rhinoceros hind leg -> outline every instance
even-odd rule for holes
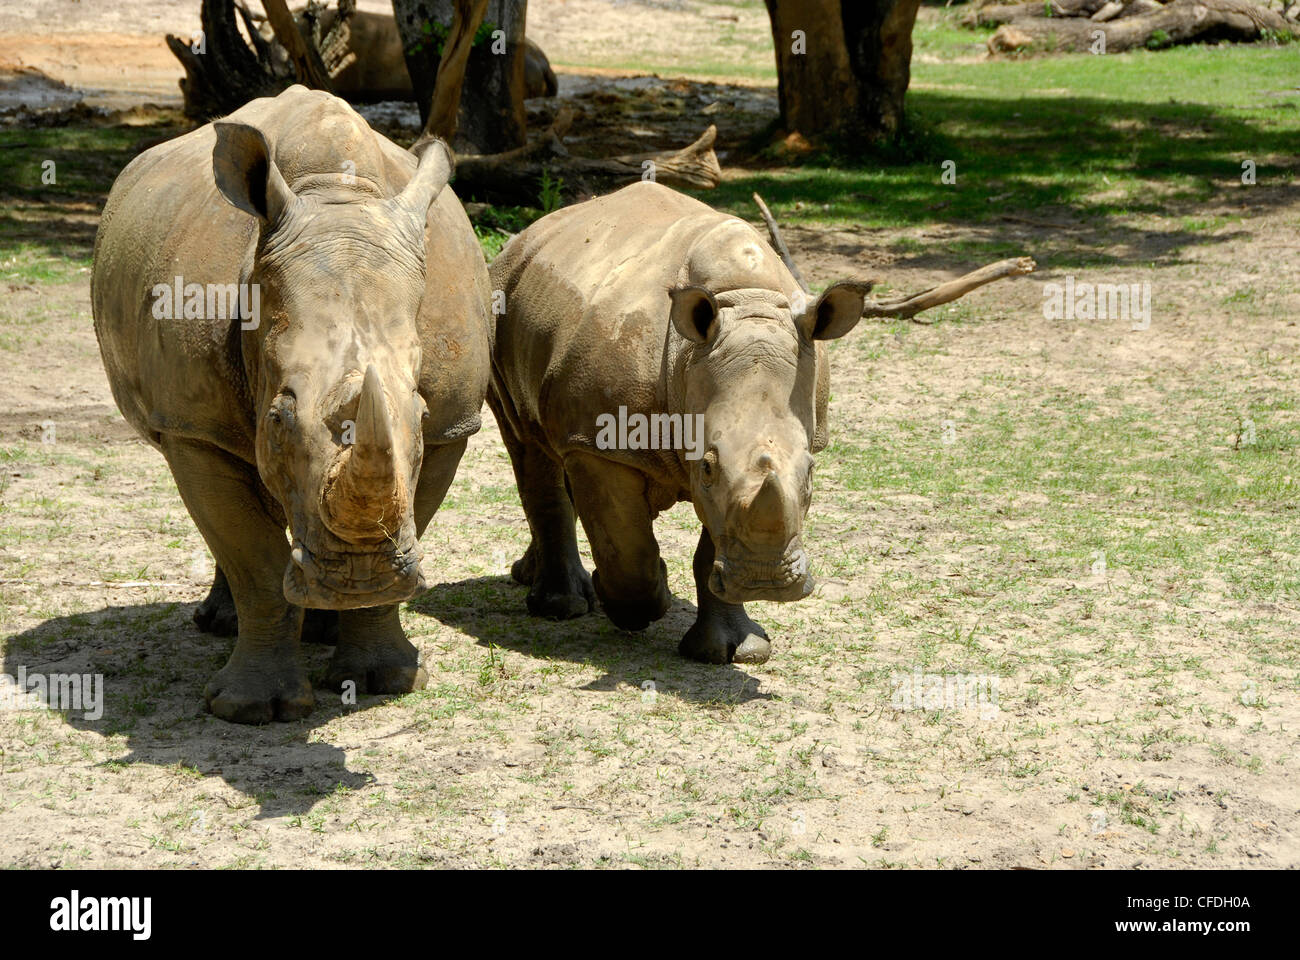
[[[637,631],[662,618],[671,606],[672,595],[667,586],[667,572],[653,532],[653,517],[646,495],[646,480],[638,470],[585,454],[573,454],[565,462],[578,511],[590,543],[596,566],[592,579],[593,590],[611,621],[622,630]]]
[[[221,636],[237,636],[238,621],[234,600],[224,573],[218,566],[215,573],[214,581],[206,598],[198,605],[193,614],[193,621],[201,632]]]
[[[355,692],[377,694],[403,693],[425,688],[428,676],[422,666],[419,651],[407,637],[400,623],[397,603],[383,606],[339,611],[339,640],[326,677],[325,686],[334,690],[343,690],[346,683],[353,682]]]
[[[239,633],[228,663],[208,682],[204,695],[209,710],[219,718],[234,722],[257,724],[304,718],[314,707],[314,696],[298,651],[303,610],[285,601],[281,581],[290,556],[283,517],[273,517],[262,505],[266,496],[255,468],[208,444],[164,436],[161,444],[183,500],[227,582],[235,606]]]
[[[714,558],[714,546],[707,528],[702,533],[693,561],[693,571],[697,589],[698,614],[696,622],[685,635],[679,646],[679,652],[684,656],[701,662],[721,664],[730,662],[759,664],[769,660],[771,645],[764,629],[748,616],[742,604],[724,603],[709,590],[708,581]]]
[[[531,615],[557,621],[586,615],[594,608],[596,601],[591,579],[583,566],[578,550],[573,502],[566,486],[563,468],[541,448],[518,439],[507,428],[502,431],[511,457],[521,498],[532,535],[528,550],[511,567],[512,579],[530,588],[525,602]]]

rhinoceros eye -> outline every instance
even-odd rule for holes
[[[718,456],[715,449],[707,451],[701,462],[701,482],[706,487],[711,486],[717,477],[718,471]]]
[[[268,410],[266,417],[267,423],[278,432],[293,428],[296,418],[296,398],[291,391],[286,390],[273,400]]]

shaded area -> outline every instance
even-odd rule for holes
[[[16,678],[23,667],[27,674],[101,674],[103,678],[102,717],[89,719],[76,709],[62,713],[69,726],[106,737],[125,735],[130,752],[107,763],[190,768],[205,777],[217,777],[260,804],[256,820],[302,814],[339,788],[358,789],[374,781],[368,772],[348,769],[346,749],[310,738],[310,732],[346,711],[338,697],[318,690],[316,710],[303,722],[253,727],[226,723],[206,714],[202,693],[207,680],[227,659],[235,641],[200,634],[189,618],[193,606],[176,602],[106,607],[96,611],[53,618],[6,639],[0,672]],[[330,651],[306,644],[304,653],[311,675],[322,676]],[[378,697],[361,697],[359,708],[381,702]]]
[[[645,681],[666,682],[673,695],[693,703],[743,703],[757,699],[770,699],[770,695],[759,691],[760,681],[735,665],[705,665],[685,659],[677,653],[677,643],[696,618],[695,606],[677,597],[666,616],[639,634],[619,630],[599,611],[567,621],[551,621],[530,616],[525,607],[526,589],[507,576],[473,578],[434,586],[408,603],[409,609],[431,617],[474,638],[481,647],[490,645],[544,660],[560,659],[601,669],[605,675],[582,688],[594,692],[614,691],[622,685],[640,687]]]

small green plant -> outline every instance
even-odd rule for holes
[[[544,167],[542,173],[540,189],[540,205],[544,215],[556,211],[561,205],[562,199],[563,179],[559,178],[552,179],[549,169]]]
[[[1163,48],[1169,45],[1170,39],[1169,35],[1166,31],[1159,29],[1155,29],[1148,38],[1145,45],[1149,49],[1155,50]]]

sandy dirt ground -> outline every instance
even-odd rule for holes
[[[119,110],[145,102],[178,107],[182,98],[177,84],[184,72],[163,41],[167,33],[188,38],[200,29],[199,4],[190,0],[36,0],[30,3],[0,3],[0,73],[25,65],[82,91],[88,104]],[[533,0],[529,5],[528,35],[543,47],[559,73],[587,74],[593,71],[618,74],[640,72],[618,68],[635,48],[635,61],[642,64],[673,64],[684,34],[716,38],[721,76],[727,76],[726,65],[741,66],[755,45],[771,46],[765,15],[724,3],[691,4],[644,2],[613,3],[609,0]],[[381,0],[359,0],[358,9],[391,13],[392,5]]]
[[[254,729],[227,724],[204,714],[201,689],[232,647],[193,628],[190,613],[207,591],[210,561],[162,460],[118,415],[98,358],[85,275],[66,282],[19,279],[0,263],[0,603],[1,672],[100,673],[107,687],[104,716],[0,711],[0,865],[16,867],[339,867],[346,866],[729,867],[1294,867],[1300,864],[1300,795],[1297,791],[1297,601],[1288,591],[1239,587],[1233,577],[1296,569],[1295,451],[1281,453],[1277,497],[1218,511],[1155,497],[1147,474],[1134,471],[1107,507],[1110,537],[1224,530],[1222,573],[1189,577],[1173,562],[1097,566],[1055,544],[1052,482],[1027,463],[1024,486],[963,507],[898,482],[864,482],[846,447],[831,448],[820,465],[809,536],[818,593],[798,605],[755,605],[753,612],[774,637],[774,658],[762,667],[708,667],[680,660],[674,648],[693,617],[690,557],[699,528],[689,505],[679,505],[657,524],[676,604],[643,635],[623,635],[597,614],[561,624],[532,621],[506,571],[528,542],[507,456],[490,415],[469,449],[447,501],[424,538],[429,591],[407,605],[402,619],[429,666],[427,691],[347,705],[323,691],[309,720]],[[1200,213],[1233,221],[1172,252],[1160,246],[1167,222],[1133,223],[1122,237],[1097,236],[1091,224],[1012,222],[1000,228],[1049,265],[1052,251],[1082,244],[1150,268],[1110,267],[1107,282],[1154,282],[1159,304],[1148,331],[1119,322],[1045,321],[1041,282],[1063,278],[1053,270],[979,290],[936,325],[866,323],[834,348],[833,436],[888,457],[951,463],[954,475],[974,479],[999,444],[967,441],[998,418],[1036,436],[1063,405],[1087,401],[1088,419],[1060,418],[1061,434],[1080,437],[1121,410],[1156,411],[1153,459],[1195,449],[1217,464],[1233,461],[1232,411],[1276,400],[1277,425],[1294,425],[1300,337],[1295,185]],[[947,250],[977,235],[966,227],[894,233],[848,228],[787,231],[811,283],[864,273],[919,290],[972,266]],[[186,29],[179,2],[95,4],[96,15],[36,23],[42,8],[91,5],[54,0],[0,13],[0,56],[12,57],[17,29],[47,38]],[[896,711],[889,676],[924,666],[998,675],[998,710]],[[551,0],[536,7],[570,16],[590,5]],[[1248,309],[1223,307],[1226,293],[1256,290]],[[329,649],[309,647],[311,669],[322,674]],[[940,424],[953,421],[956,442],[942,443]],[[93,228],[94,211],[81,211],[76,229]]]

